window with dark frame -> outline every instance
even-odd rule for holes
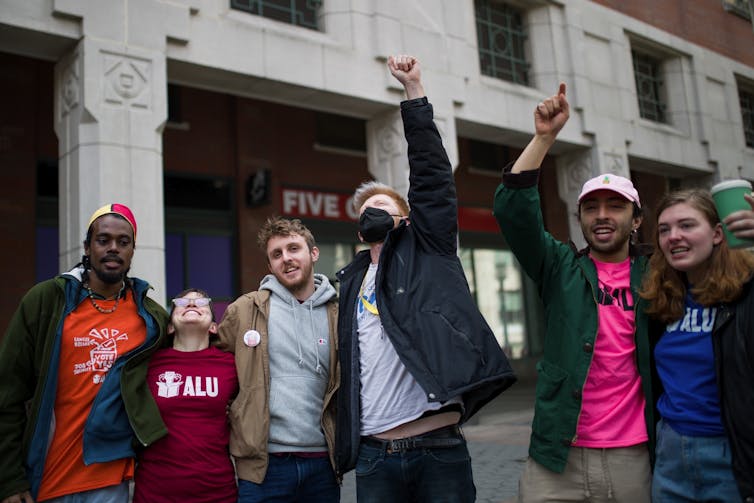
[[[237,295],[237,268],[234,252],[236,226],[234,222],[234,188],[232,180],[220,177],[194,175],[181,172],[165,172],[163,181],[165,212],[165,252],[166,294],[170,297],[188,287],[197,287],[207,291],[211,295],[216,316],[221,316],[227,306]]]
[[[522,12],[502,2],[491,0],[475,0],[475,12],[480,65],[482,74],[523,85],[529,85],[528,71],[530,66],[527,61],[525,51],[525,44],[527,36],[524,25]]]
[[[58,172],[58,160],[47,158],[37,160],[36,173],[37,184],[36,191],[36,199],[35,260],[35,281],[40,282],[50,278],[60,273],[58,258],[59,252],[58,211],[59,195]],[[72,266],[72,263],[65,266]]]
[[[366,120],[323,112],[315,112],[315,140],[318,146],[322,147],[340,149],[353,152],[366,153],[367,149],[366,132]]]
[[[511,155],[508,147],[501,145],[474,139],[469,139],[468,143],[470,164],[469,167],[472,172],[477,172],[499,176],[503,168],[511,161]]]
[[[224,178],[216,177],[187,176],[182,173],[169,172],[164,174],[164,203],[167,208],[185,208],[198,210],[219,211],[231,211],[232,199],[232,188],[230,182]]]
[[[748,20],[754,22],[754,2],[751,0],[722,0],[724,10]]]
[[[182,101],[179,87],[173,84],[168,84],[167,89],[168,115],[167,120],[171,123],[180,123],[183,121],[182,110]]]
[[[231,0],[231,7],[235,9],[240,10],[274,20],[314,30],[319,30],[318,21],[318,11],[322,4],[322,0]]]
[[[640,51],[632,50],[633,67],[639,107],[641,117],[648,120],[663,123],[667,123],[667,118],[665,113],[667,106],[663,97],[662,89],[664,84],[661,69],[661,60]]]
[[[750,88],[742,88],[739,83],[739,98],[742,117],[742,122],[746,145],[751,148],[754,148],[754,87]]]

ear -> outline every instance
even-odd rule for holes
[[[719,223],[714,226],[713,231],[713,245],[719,245],[724,239],[724,235],[722,227],[722,224]]]
[[[360,242],[364,243],[365,242],[360,232],[357,232],[357,235],[360,241]]]
[[[175,328],[172,322],[169,322],[167,326],[167,334],[170,335],[174,335],[175,331]]]
[[[212,322],[209,327],[208,330],[209,334],[216,335],[218,334],[217,322]]]
[[[643,216],[633,217],[632,227],[632,231],[637,231],[640,226],[643,220]]]
[[[319,255],[319,250],[316,246],[312,248],[310,252],[312,259],[313,262],[317,262]]]

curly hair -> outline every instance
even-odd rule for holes
[[[257,236],[257,243],[260,249],[266,254],[268,242],[272,237],[298,235],[303,237],[310,251],[316,246],[314,237],[310,230],[298,219],[288,219],[278,216],[274,216],[267,219],[267,220],[260,229]]]
[[[365,202],[371,197],[378,194],[383,194],[393,199],[404,217],[409,215],[409,206],[407,202],[396,190],[389,186],[380,182],[374,181],[366,181],[359,185],[356,190],[352,200],[353,208],[357,214]]]
[[[745,250],[730,249],[725,239],[718,245],[714,246],[708,261],[708,267],[703,280],[690,289],[695,301],[705,306],[735,301],[741,294],[743,286],[754,273],[754,255]],[[673,268],[667,261],[659,246],[659,231],[655,232],[655,244],[657,249],[649,261],[649,271],[645,277],[639,295],[648,301],[647,313],[665,323],[674,322],[683,316],[688,283],[686,274]],[[657,218],[668,208],[677,204],[685,203],[700,212],[712,227],[721,223],[720,219],[709,191],[702,189],[689,189],[668,193],[660,201],[656,210]]]

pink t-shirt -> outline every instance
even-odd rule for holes
[[[635,328],[634,305],[630,288],[630,259],[617,263],[600,262],[592,258],[597,270],[599,290],[598,295],[598,330],[594,346],[593,357],[583,390],[582,408],[577,427],[576,446],[595,448],[627,447],[647,441],[648,437],[644,417],[645,400],[643,394],[635,356]]]
[[[140,457],[136,472],[134,502],[169,501],[214,502],[236,503],[237,493],[234,468],[229,455],[229,425],[226,410],[228,402],[237,394],[238,388],[234,355],[210,347],[201,351],[183,352],[168,348],[157,351],[150,361],[147,380],[168,430],[168,435],[146,448]]]

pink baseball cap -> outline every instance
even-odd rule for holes
[[[600,190],[607,190],[615,192],[632,202],[633,202],[641,209],[641,205],[638,193],[633,184],[629,179],[616,175],[607,173],[599,175],[585,182],[578,198],[578,203],[580,203],[584,197],[593,192]]]

